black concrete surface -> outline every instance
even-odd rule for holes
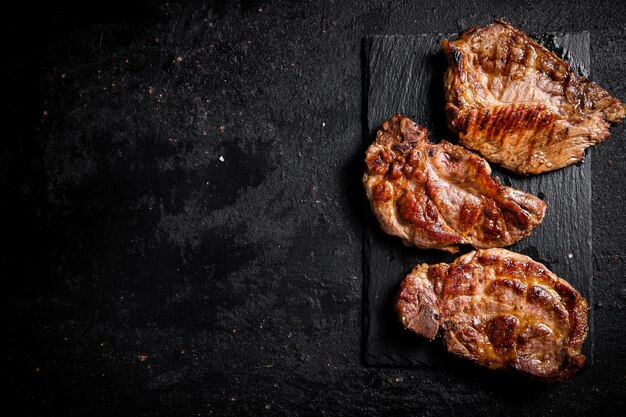
[[[410,1],[304,2],[111,2],[80,5],[22,4],[17,12],[5,9],[1,41],[2,135],[0,158],[2,229],[0,317],[0,375],[8,388],[2,389],[2,406],[16,416],[299,415],[376,416],[435,415],[617,415],[626,405],[626,288],[625,157],[624,125],[613,129],[614,137],[592,150],[595,342],[593,366],[566,383],[547,386],[465,366],[422,369],[365,367],[362,358],[362,281],[363,197],[360,180],[365,139],[361,43],[370,34],[451,33],[501,16],[532,33],[590,31],[592,78],[625,101],[626,11],[622,1],[477,2]]]

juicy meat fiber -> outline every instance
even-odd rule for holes
[[[403,116],[398,115],[385,122],[377,134],[375,142],[368,148],[365,159],[367,167],[363,180],[371,206],[382,228],[386,233],[400,237],[406,245],[421,248],[435,248],[456,253],[459,244],[470,244],[478,248],[507,246],[527,236],[542,221],[547,205],[538,198],[515,189],[501,185],[497,178],[492,178],[490,166],[483,158],[463,148],[444,141],[436,145],[429,142],[427,130]]]
[[[520,174],[535,174],[555,170],[582,160],[585,149],[606,139],[609,135],[609,123],[620,123],[626,114],[623,104],[587,78],[576,75],[573,69],[556,55],[504,21],[497,21],[492,24],[465,30],[456,41],[444,40],[442,46],[448,58],[449,66],[445,76],[446,111],[450,128],[459,135],[460,144],[477,151],[488,160]]]
[[[587,332],[587,302],[574,288],[551,272],[544,266],[528,257],[502,249],[490,249],[474,251],[458,258],[452,264],[418,265],[404,280],[396,300],[395,308],[404,326],[422,336],[432,340],[441,328],[447,350],[492,369],[514,369],[547,380],[563,380],[583,366],[585,358],[580,352]]]

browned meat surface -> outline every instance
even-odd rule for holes
[[[363,180],[372,209],[385,232],[400,237],[406,245],[421,248],[435,248],[456,253],[459,244],[471,244],[478,248],[507,246],[527,236],[543,220],[546,204],[538,198],[515,189],[501,185],[497,179],[490,176],[491,170],[487,162],[472,152],[444,141],[436,145],[429,143],[427,130],[403,116],[395,116],[384,123],[375,140],[366,153],[367,168]]]
[[[577,76],[567,63],[520,31],[502,20],[489,25],[468,29],[454,41],[444,40],[442,46],[448,57],[449,65],[445,78],[446,111],[450,128],[458,133],[461,144],[478,152],[488,160],[520,174],[536,174],[561,168],[580,161],[586,148],[603,141],[609,136],[609,123],[620,123],[626,114],[622,103],[585,77]]]
[[[474,251],[458,258],[452,264],[418,265],[404,280],[396,300],[395,308],[404,326],[416,333],[431,340],[442,330],[444,341],[448,350],[492,369],[514,369],[547,380],[560,380],[568,377],[583,366],[585,358],[580,352],[587,332],[587,302],[574,288],[551,272],[544,266],[528,257],[502,249],[490,249]]]

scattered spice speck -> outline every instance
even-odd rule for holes
[[[148,355],[144,354],[139,354],[138,356],[137,354],[137,359],[141,362],[143,362],[147,360],[148,359]]]

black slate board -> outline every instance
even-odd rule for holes
[[[365,40],[366,76],[369,80],[367,100],[368,144],[372,141],[382,122],[397,113],[404,114],[429,128],[433,142],[446,138],[454,143],[456,138],[446,127],[445,119],[442,76],[447,64],[439,44],[444,35],[435,35],[370,37]],[[544,221],[531,236],[508,248],[527,255],[544,264],[559,276],[565,278],[586,297],[592,306],[592,257],[591,162],[588,156],[584,163],[539,176],[521,177],[492,166],[493,170],[505,183],[543,198],[549,205]],[[461,255],[404,247],[399,240],[382,232],[374,216],[369,212],[364,241],[366,299],[365,314],[364,360],[368,365],[395,366],[435,365],[449,359],[439,341],[428,342],[402,329],[393,310],[392,303],[400,282],[413,266],[422,263],[448,262]],[[590,66],[589,33],[576,33],[560,35],[548,34],[537,37],[540,42],[563,57],[583,75],[588,76]],[[591,364],[593,345],[593,320],[590,314],[590,330],[583,350]],[[468,247],[461,252],[472,250]]]

